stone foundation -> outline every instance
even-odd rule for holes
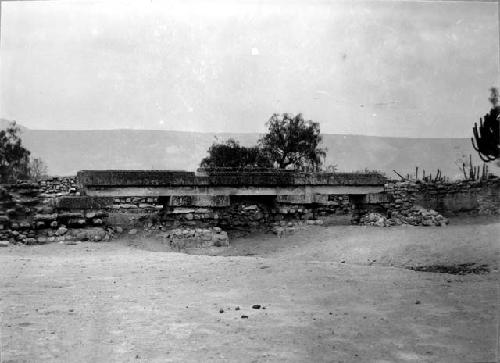
[[[273,232],[280,236],[307,225],[348,223],[383,224],[444,225],[448,221],[443,217],[459,213],[500,215],[500,179],[496,178],[478,182],[466,181],[453,183],[391,182],[385,184],[382,192],[361,194],[376,179],[372,174],[358,182],[343,174],[337,178],[331,175],[295,175],[291,173],[265,173],[253,176],[248,173],[236,181],[249,180],[253,186],[242,185],[240,191],[236,185],[229,186],[223,183],[235,182],[238,174],[198,177],[191,173],[163,172],[147,172],[149,179],[141,179],[141,172],[85,173],[78,184],[74,178],[55,178],[35,184],[23,183],[1,186],[0,191],[0,241],[29,244],[79,240],[110,240],[115,229],[147,228],[164,232],[171,231],[171,243],[173,247],[212,244],[225,245],[216,229]],[[214,178],[213,194],[204,194],[208,189],[188,184],[203,183]],[[154,188],[163,187],[162,182],[173,186],[168,195],[155,195]],[[257,182],[274,183],[281,180],[292,184],[281,187],[265,185],[258,187]],[[117,190],[115,183],[120,183],[124,176],[131,176],[130,185]],[[334,189],[320,183],[343,184],[347,189]],[[84,195],[92,186],[98,195]],[[134,195],[138,190],[146,190],[148,195]],[[355,194],[338,193],[342,190],[354,190]],[[180,232],[188,231],[189,238],[182,237]],[[148,187],[153,182],[162,184]],[[81,184],[86,181],[97,185]],[[139,189],[137,184],[146,184]],[[344,185],[348,182],[355,186]]]

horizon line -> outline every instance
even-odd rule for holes
[[[148,132],[152,131],[157,132],[165,132],[193,134],[204,134],[227,135],[262,135],[266,132],[247,132],[225,131],[190,131],[184,130],[162,129],[145,129],[123,128],[101,129],[34,129],[23,126],[23,129],[27,131],[67,132],[105,132],[120,131],[143,132]],[[434,137],[397,136],[379,135],[369,134],[347,133],[328,133],[321,133],[322,136],[327,135],[350,136],[375,137],[380,138],[410,139],[458,139],[469,139],[469,136],[456,137],[452,136]]]

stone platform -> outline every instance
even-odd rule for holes
[[[383,176],[377,173],[307,173],[270,169],[263,171],[244,171],[229,170],[219,171],[215,170],[209,171],[202,170],[198,173],[181,171],[107,170],[86,170],[78,172],[77,176],[80,189],[83,195],[98,197],[177,197],[182,196],[189,197],[196,203],[192,205],[209,206],[217,203],[217,198],[222,199],[224,205],[228,205],[229,200],[224,201],[224,196],[274,196],[282,203],[320,203],[326,199],[328,195],[364,195],[383,191],[386,180]]]

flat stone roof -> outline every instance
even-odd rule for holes
[[[82,170],[77,173],[77,177],[80,187],[87,188],[130,187],[164,187],[187,186],[219,186],[246,187],[250,186],[261,187],[268,186],[272,187],[289,186],[321,185],[334,186],[380,186],[387,183],[387,179],[379,173],[310,173],[271,169],[254,171],[240,170],[223,170],[208,170],[202,175],[197,175],[193,172],[166,170]]]

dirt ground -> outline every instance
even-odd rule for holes
[[[400,227],[386,228],[349,226],[313,227],[282,239],[269,235],[254,235],[233,239],[231,247],[225,249],[189,250],[189,254],[172,252],[159,241],[147,237],[124,238],[108,243],[53,244],[42,246],[13,246],[0,249],[1,362],[208,362],[212,361],[243,362],[498,362],[500,223],[499,219],[477,218],[472,219],[453,219],[448,227]],[[413,271],[405,268],[410,266],[463,264],[472,263],[488,266],[490,273],[462,275]],[[251,308],[258,303],[260,309]]]

